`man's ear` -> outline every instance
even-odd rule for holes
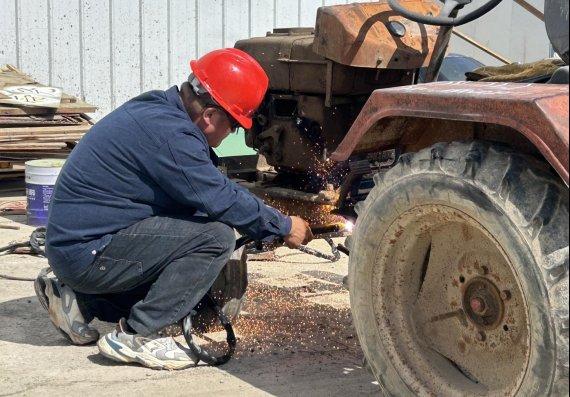
[[[213,124],[213,117],[215,113],[215,109],[211,108],[208,108],[204,110],[202,114],[202,117],[206,125],[208,126]]]

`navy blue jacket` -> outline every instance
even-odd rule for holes
[[[206,214],[210,219],[225,223],[254,238],[261,239],[271,236],[286,236],[291,230],[291,220],[224,176],[214,165],[205,135],[190,119],[179,96],[178,88],[175,86],[166,91],[151,91],[129,101],[96,123],[71,153],[58,178],[50,206],[46,244],[49,262],[77,274],[93,262],[94,256],[109,243],[113,234],[151,216]]]

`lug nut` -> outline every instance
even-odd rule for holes
[[[512,296],[510,291],[508,290],[503,290],[500,295],[502,300],[505,301],[506,301],[510,300]]]
[[[489,273],[489,269],[485,266],[481,266],[478,270],[479,275],[484,276],[488,274]]]
[[[477,341],[482,342],[484,342],[486,339],[486,334],[482,331],[478,332],[477,332],[475,336]]]

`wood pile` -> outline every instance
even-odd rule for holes
[[[59,108],[33,107],[0,103],[0,181],[23,176],[23,163],[29,160],[43,158],[65,158],[81,137],[89,130],[93,123],[85,113],[94,113],[97,108],[65,93],[61,96],[61,102]],[[10,65],[0,66],[0,90],[13,86],[35,86],[44,87],[32,78]]]

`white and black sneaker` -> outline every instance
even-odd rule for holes
[[[44,274],[40,274],[33,284],[38,298],[43,307],[48,311],[50,320],[56,328],[67,339],[72,343],[76,345],[86,345],[95,343],[99,338],[99,332],[95,329],[86,323],[78,305],[74,291],[69,287],[61,283],[55,278],[48,277]]]
[[[163,337],[156,335],[145,337],[127,332],[126,320],[121,319],[117,325],[116,330],[104,336],[99,340],[98,345],[101,354],[106,357],[118,362],[127,363],[138,363],[150,368],[160,370],[179,370],[196,366],[199,360],[192,354],[188,348],[178,343],[171,337]]]

